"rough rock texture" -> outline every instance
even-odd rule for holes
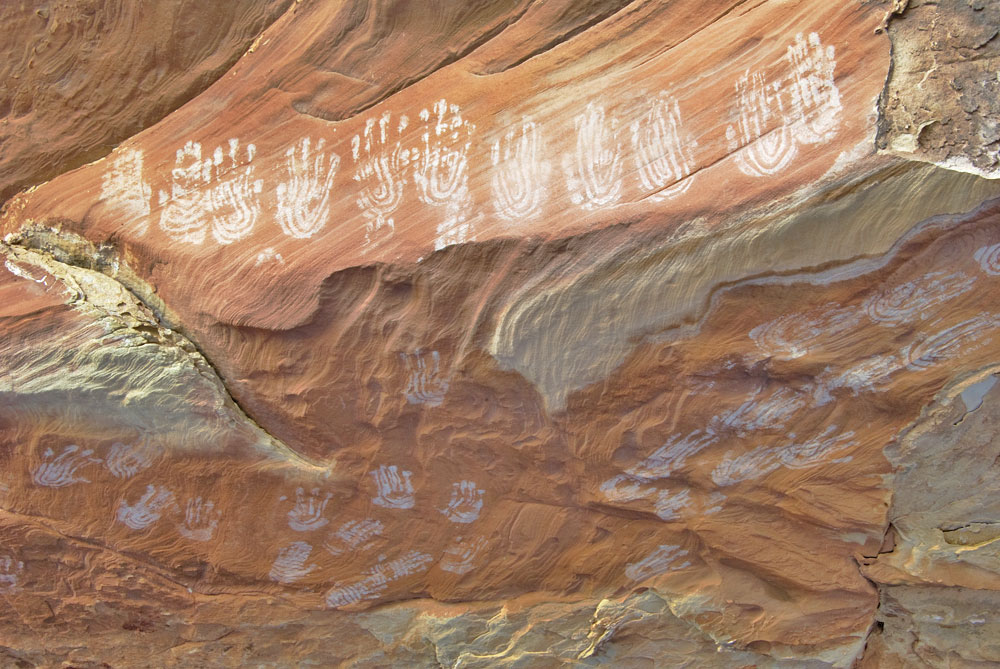
[[[1000,358],[1000,182],[989,181],[994,98],[958,120],[954,95],[906,83],[931,45],[949,65],[947,81],[987,87],[962,25],[989,26],[994,8],[968,4],[937,20],[931,7],[849,2],[409,2],[296,2],[208,89],[98,160],[9,199],[0,218],[0,456],[4,461],[0,515],[1,650],[15,666],[99,666],[730,667],[971,666],[998,661],[995,627],[997,454],[991,451]],[[901,153],[902,138],[926,112],[952,135]],[[47,126],[70,163],[96,135],[69,135],[56,123]],[[231,35],[256,24],[228,9]],[[100,108],[97,126],[132,113]],[[926,20],[960,42],[927,37]]]
[[[224,3],[195,0],[159,0],[147,3],[112,0],[5,0],[0,6],[3,38],[0,42],[0,192],[0,199],[7,199],[19,189],[33,185],[108,154],[120,142],[156,122],[207,87],[229,69],[267,25],[277,19],[294,0],[228,0]]]
[[[888,23],[888,32],[893,44],[893,65],[882,102],[883,114],[880,119],[878,146],[908,159],[924,160],[956,169],[995,178],[1000,176],[1000,81],[996,75],[1000,67],[1000,4],[983,0],[948,0],[928,2],[912,0],[899,18]]]

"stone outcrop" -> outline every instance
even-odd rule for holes
[[[996,519],[992,376],[1000,360],[1000,182],[993,181],[997,116],[985,82],[993,7],[959,3],[942,23],[926,5],[805,2],[359,2],[253,3],[216,12],[198,68],[179,66],[138,96],[94,106],[94,128],[74,134],[39,113],[63,173],[7,200],[0,220],[4,261],[0,275],[0,587],[7,601],[2,652],[17,666],[250,666],[905,666],[995,662]],[[913,84],[928,36],[942,65],[932,89]],[[108,156],[66,173],[98,143],[127,135]],[[975,92],[976,109],[947,93],[946,81]],[[134,57],[164,68],[156,49],[144,44]],[[5,183],[20,186],[51,175],[29,170]],[[101,73],[111,52],[101,50],[87,62]],[[22,144],[23,154],[41,162],[48,151]],[[207,75],[215,82],[187,100]]]

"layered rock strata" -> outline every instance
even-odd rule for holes
[[[989,103],[947,142],[903,158],[904,109],[923,108],[906,79],[926,7],[888,9],[876,4],[696,2],[405,3],[294,3],[255,38],[252,47],[208,89],[100,159],[9,199],[0,218],[5,266],[0,271],[0,448],[6,463],[0,508],[0,585],[6,598],[4,653],[21,666],[99,666],[681,666],[908,666],[914,652],[930,666],[995,661],[988,610],[998,569],[992,556],[991,376],[1000,358],[1000,198],[989,160]],[[991,9],[971,7],[952,20],[988,25]],[[972,57],[957,81],[975,81],[983,65]],[[946,483],[934,483],[942,459],[951,462]]]

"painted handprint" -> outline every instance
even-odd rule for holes
[[[563,166],[572,202],[589,210],[614,205],[620,198],[622,190],[622,167],[620,158],[621,148],[617,135],[617,119],[607,119],[604,107],[589,103],[584,113],[576,116],[574,120],[577,134],[575,150],[564,157]]]
[[[140,149],[127,149],[114,154],[110,161],[110,168],[103,176],[102,181],[101,198],[115,208],[123,217],[137,235],[146,234],[148,227],[148,218],[151,212],[151,203],[152,191],[150,185],[143,178],[144,153]]]
[[[163,486],[148,485],[145,493],[135,505],[129,504],[124,499],[120,502],[116,515],[118,520],[133,530],[141,530],[147,528],[159,519],[165,510],[175,505],[173,493]]]
[[[676,494],[662,489],[658,494],[654,505],[656,514],[661,520],[668,521],[676,520],[679,516],[682,510],[687,507],[691,500],[690,491],[685,489]]]
[[[525,118],[518,127],[507,130],[503,137],[491,146],[492,176],[492,186],[495,210],[500,217],[516,223],[537,215],[540,211],[546,192],[550,164],[542,159],[545,147],[541,132],[533,121]]]
[[[738,168],[748,176],[761,177],[773,175],[787,166],[796,154],[796,143],[784,118],[784,108],[780,97],[781,87],[779,83],[767,83],[761,73],[747,71],[736,83],[738,115],[736,126],[728,125],[726,133],[730,151],[734,151]]]
[[[210,540],[213,536],[222,513],[215,506],[212,500],[203,501],[202,497],[198,496],[187,501],[184,522],[178,526],[178,530],[181,535],[192,540],[202,542]]]
[[[460,537],[456,537],[455,543],[445,550],[439,566],[442,570],[457,574],[465,574],[473,569],[473,563],[475,559],[488,543],[484,537],[477,537],[464,540]]]
[[[687,555],[689,551],[682,549],[676,545],[661,545],[640,561],[627,564],[625,571],[627,577],[633,581],[639,582],[666,572],[684,568],[690,566],[689,560],[677,565],[677,561]]]
[[[818,33],[812,32],[807,38],[801,33],[796,36],[795,43],[787,48],[787,58],[792,70],[791,103],[791,126],[796,139],[805,144],[814,144],[830,140],[836,133],[839,126],[839,117],[842,107],[838,88],[834,81],[835,62],[835,47],[822,45]]]
[[[676,99],[663,91],[653,102],[646,115],[631,125],[631,130],[635,162],[643,188],[657,200],[674,197],[686,191],[690,186],[691,180],[686,178],[691,172],[693,161],[691,148],[696,143],[683,132],[679,105]]]
[[[314,488],[308,495],[303,488],[299,487],[296,491],[296,502],[294,506],[288,513],[288,524],[291,529],[302,532],[316,530],[326,525],[329,521],[322,517],[328,503],[332,496],[332,492],[322,496],[319,488]]]
[[[32,479],[38,485],[49,487],[62,487],[81,482],[88,482],[90,480],[77,475],[77,470],[91,463],[100,463],[101,459],[92,457],[93,449],[82,449],[75,444],[65,447],[60,455],[56,456],[51,448],[46,449],[43,455],[42,462],[32,471]]]
[[[253,178],[255,169],[252,164],[256,151],[255,144],[248,144],[245,151],[245,156],[240,152],[238,139],[229,139],[228,152],[224,153],[222,147],[218,147],[213,154],[212,164],[214,172],[213,179],[214,183],[208,192],[208,200],[211,210],[211,227],[213,236],[220,244],[229,244],[248,236],[251,232],[260,212],[259,194],[262,190],[262,180]]]
[[[339,154],[324,151],[326,141],[320,138],[312,149],[310,138],[306,137],[286,151],[288,180],[277,185],[277,220],[283,232],[292,238],[309,238],[319,232],[326,224],[330,209],[330,198],[333,181],[340,164]]]
[[[156,454],[156,449],[149,444],[135,445],[129,445],[119,442],[115,442],[111,446],[104,464],[116,478],[128,479],[151,466]]]
[[[408,118],[402,115],[394,127],[389,111],[377,119],[368,119],[363,134],[352,137],[352,155],[357,167],[353,178],[361,187],[356,201],[366,220],[366,242],[372,243],[393,233],[394,227],[393,214],[402,202],[406,182],[405,169],[409,162],[410,152],[402,148],[398,137],[408,125]],[[391,137],[394,133],[398,139],[393,143]]]
[[[414,506],[414,490],[410,481],[411,472],[405,470],[401,471],[394,465],[388,466],[383,465],[377,470],[370,473],[377,486],[377,495],[373,499],[374,504],[388,508],[397,509],[408,509]]]
[[[449,378],[441,372],[440,357],[438,351],[432,351],[428,354],[418,349],[412,354],[399,353],[406,365],[409,376],[409,383],[405,392],[408,402],[416,404],[426,404],[430,406],[437,406],[443,401],[449,386]]]
[[[315,569],[315,565],[306,566],[305,563],[312,551],[312,547],[309,543],[302,541],[296,541],[281,549],[276,558],[269,573],[269,577],[276,582],[284,584],[291,584],[300,580]]]
[[[369,519],[353,520],[343,524],[340,528],[327,539],[324,546],[332,555],[339,555],[348,552],[362,552],[371,548],[376,538],[382,534],[384,527],[380,521]]]
[[[469,199],[468,178],[468,153],[471,143],[471,136],[475,126],[464,119],[459,106],[440,99],[429,109],[422,110],[419,118],[426,124],[421,137],[422,145],[416,152],[414,163],[414,176],[419,198],[427,204],[444,209],[444,220],[437,226],[436,249],[471,240],[471,226],[466,220],[466,210]]]
[[[425,569],[433,559],[427,554],[412,550],[400,557],[389,562],[380,562],[370,569],[365,577],[352,584],[337,583],[326,595],[327,606],[331,608],[337,608],[354,604],[366,600],[376,599],[387,587],[391,582]]]
[[[475,482],[468,480],[464,480],[452,484],[451,498],[446,508],[440,510],[442,514],[446,515],[451,522],[460,523],[471,523],[477,519],[483,506],[483,490],[477,488]]]
[[[172,181],[170,193],[160,190],[159,195],[159,202],[162,207],[159,224],[162,230],[176,241],[199,244],[205,240],[206,232],[204,218],[209,212],[211,203],[203,189],[209,184],[212,174],[212,160],[202,160],[202,147],[200,143],[189,141],[182,148],[177,150],[175,166],[172,170]]]
[[[0,556],[0,593],[11,593],[15,591],[18,585],[25,565],[10,554]]]

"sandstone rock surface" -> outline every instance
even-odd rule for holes
[[[79,129],[56,104],[23,121],[52,140],[10,143],[8,188],[51,177],[37,166],[57,154],[57,176],[7,200],[0,218],[0,457],[0,568],[2,651],[14,666],[167,666],[732,667],[969,666],[1000,661],[993,632],[998,578],[994,372],[1000,371],[1000,199],[989,72],[995,8],[960,2],[942,23],[931,6],[868,3],[639,1],[355,2],[164,4],[206,35],[194,69],[141,46],[112,70],[142,94],[114,101],[92,81],[114,58],[114,36],[78,67],[92,125]],[[942,62],[932,90],[914,84],[929,38]],[[108,156],[67,172],[100,144],[128,135]],[[161,73],[146,87],[131,58]],[[89,27],[118,15],[97,2]],[[22,64],[25,91],[41,86]],[[71,37],[61,60],[87,43]],[[957,42],[929,37],[924,21]],[[187,100],[211,72],[216,81]]]

